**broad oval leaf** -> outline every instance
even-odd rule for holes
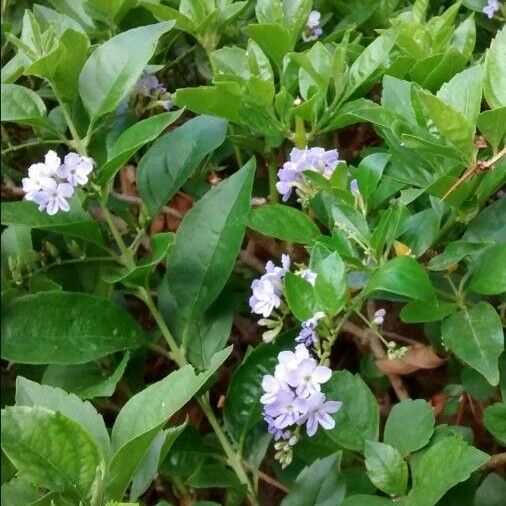
[[[446,319],[442,326],[442,339],[445,345],[463,361],[483,375],[491,385],[497,385],[499,381],[498,359],[504,349],[504,335],[500,318],[493,306],[486,302],[480,302],[470,308],[463,308]]]
[[[483,417],[484,424],[487,429],[501,444],[506,445],[506,403],[496,403],[486,408],[484,412],[484,419]]]
[[[1,122],[13,122],[36,126],[47,126],[48,122],[46,114],[46,107],[39,95],[30,89],[16,84],[1,84],[1,99],[2,103],[1,114]]]
[[[503,27],[492,41],[485,59],[484,78],[484,96],[491,109],[506,107],[506,27]]]
[[[493,246],[485,251],[476,261],[476,267],[473,273],[469,287],[474,292],[485,295],[497,295],[506,292],[506,243],[501,243]]]
[[[154,215],[158,209],[166,203],[181,187],[202,160],[224,142],[227,130],[227,124],[225,120],[210,116],[200,116],[190,120],[183,125],[159,138],[142,158],[139,164],[137,175],[137,181],[139,192],[150,213]]]
[[[126,311],[109,300],[83,293],[48,291],[16,298],[5,306],[2,321],[2,343],[1,354],[4,359],[27,364],[81,364],[119,351],[138,347],[146,342],[144,334],[136,320]]]
[[[131,29],[117,35],[102,44],[93,52],[84,65],[79,78],[79,94],[90,116],[92,121],[114,110],[136,83],[153,54],[160,37],[174,26],[175,21],[168,21]]]

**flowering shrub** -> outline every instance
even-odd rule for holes
[[[2,504],[17,506],[41,504],[95,506],[192,504],[201,505],[497,506],[506,498],[506,359],[503,328],[506,317],[506,6],[497,0],[361,0],[354,2],[319,0],[198,1],[194,0],[49,0],[38,3],[2,1],[2,392]]]

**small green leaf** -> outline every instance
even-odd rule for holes
[[[506,107],[506,27],[503,27],[492,41],[490,47],[487,52],[485,60],[484,73],[484,94],[487,102],[491,109],[496,109],[502,107]]]
[[[160,37],[174,26],[174,20],[135,28],[123,32],[113,37],[102,44],[94,51],[86,62],[79,77],[79,93],[92,121],[114,110],[136,83],[153,54]]]
[[[452,487],[468,478],[471,474],[488,460],[488,455],[470,446],[457,436],[450,436],[437,443],[429,449],[421,459],[414,472],[412,488],[408,495],[408,506],[433,506]]]
[[[476,261],[476,266],[471,279],[469,287],[473,292],[485,295],[497,295],[506,292],[506,243],[497,244],[487,249]]]
[[[267,56],[272,60],[279,70],[281,70],[284,56],[293,49],[293,44],[290,36],[286,30],[281,25],[273,24],[264,23],[260,24],[251,24],[244,28],[244,32],[256,42]]]
[[[39,497],[36,487],[19,477],[14,477],[9,481],[2,484],[1,491],[2,503],[11,506],[23,506],[32,505]]]
[[[502,143],[503,143],[506,136],[506,107],[502,107],[500,108],[494,109],[481,112],[478,117],[477,124],[479,130],[490,144],[495,152]]]
[[[311,244],[320,233],[319,229],[311,219],[305,214],[297,209],[284,205],[275,204],[261,206],[252,210],[247,226],[264,235],[287,241],[303,244]]]
[[[139,164],[137,175],[137,181],[139,192],[151,215],[155,215],[159,208],[165,204],[181,187],[203,159],[222,144],[225,140],[227,128],[227,121],[209,116],[200,116],[190,120],[183,125],[159,138],[142,158]]]
[[[491,385],[497,385],[499,381],[498,358],[504,349],[504,336],[501,321],[495,309],[488,302],[480,302],[470,308],[464,308],[447,318],[442,324],[442,338],[445,345],[463,361],[483,375]]]
[[[362,159],[357,168],[355,173],[357,178],[360,193],[364,200],[367,202],[372,194],[375,190],[380,180],[384,170],[390,158],[389,153],[374,153],[367,156]]]
[[[326,432],[333,441],[344,448],[357,451],[363,451],[366,440],[377,440],[379,429],[379,414],[378,405],[375,397],[359,375],[354,375],[347,371],[336,371],[323,389],[328,399],[342,402],[342,406],[337,413],[333,415],[336,423],[335,428]]]
[[[1,426],[2,448],[26,480],[53,491],[66,493],[79,502],[86,503],[95,480],[105,471],[99,450],[86,431],[77,423],[58,412],[54,413],[44,408],[38,407],[15,406],[4,408],[1,415],[2,421]]]
[[[438,300],[430,301],[423,301],[411,300],[402,309],[400,315],[402,321],[406,323],[431,322],[442,320],[457,310],[458,306],[457,304]]]
[[[144,333],[134,318],[122,308],[108,300],[83,293],[47,291],[36,294],[19,297],[9,302],[4,309],[2,321],[2,357],[15,362],[33,364],[81,364],[126,349],[140,347],[145,341]]]
[[[281,501],[281,506],[334,506],[340,504],[344,497],[346,492],[346,487],[344,481],[340,477],[340,470],[341,452],[320,459],[316,459],[311,465],[304,468],[297,477],[293,487],[287,496]]]
[[[506,445],[506,403],[497,403],[487,407],[484,412],[484,419],[483,417],[484,424],[487,429],[501,444]]]
[[[30,89],[16,84],[1,84],[1,98],[2,104],[1,113],[1,122],[13,122],[35,126],[47,126],[48,124],[45,105],[39,95]]]
[[[396,447],[404,457],[428,444],[433,433],[435,421],[433,410],[431,406],[424,400],[420,399],[416,400],[407,399],[395,405],[390,412],[385,427],[384,438],[384,442]]]
[[[506,479],[496,473],[490,473],[483,481],[478,488],[476,492],[476,497],[474,506],[503,506],[504,498],[506,495]]]
[[[410,257],[404,256],[400,256],[391,260],[377,269],[372,275],[364,289],[364,295],[380,290],[411,298],[417,300],[431,301],[435,299],[435,290],[426,272],[423,268],[417,261]]]
[[[144,145],[156,139],[167,127],[181,116],[183,110],[173,111],[156,115],[143,120],[136,123],[121,134],[112,146],[106,163],[101,167],[98,178],[100,183],[104,185],[112,181],[118,170]]]
[[[366,441],[364,452],[366,469],[369,477],[374,485],[381,490],[386,493],[393,496],[403,495],[407,488],[408,472],[407,464],[398,450],[387,444],[374,441]]]
[[[315,296],[313,288],[310,283],[301,277],[289,272],[284,277],[285,296],[289,307],[297,319],[301,321],[306,321],[314,315],[315,311]]]

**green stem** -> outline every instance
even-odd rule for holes
[[[201,396],[198,400],[199,405],[206,416],[218,439],[227,457],[229,464],[242,484],[246,485],[250,502],[254,506],[258,505],[257,499],[250,481],[243,467],[240,455],[236,453],[217,419],[211,407],[207,396]],[[160,330],[167,342],[171,351],[171,356],[178,366],[182,367],[188,364],[183,351],[177,344],[158,309],[155,304],[149,290],[144,288],[139,291],[140,298],[145,302]]]
[[[300,116],[295,116],[295,135],[294,144],[298,149],[302,149],[306,148],[306,134],[305,130],[304,121]]]
[[[388,348],[388,342],[368,319],[363,315],[362,315],[360,311],[356,310],[355,311],[355,312],[362,320],[367,325],[371,332],[375,334],[385,346],[386,347]]]
[[[276,188],[277,176],[277,166],[276,161],[274,156],[270,156],[268,166],[269,190],[270,203],[279,203],[279,198],[278,193]]]
[[[3,155],[10,152],[18,150],[32,147],[47,144],[58,144],[69,143],[61,139],[53,139],[51,140],[41,140],[28,142],[9,147],[1,151],[2,156]]]

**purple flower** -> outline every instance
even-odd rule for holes
[[[310,358],[302,361],[298,368],[288,372],[287,377],[287,381],[288,385],[294,388],[297,395],[303,398],[308,398],[312,393],[320,392],[322,384],[326,382],[330,379],[332,372],[328,367],[318,365],[314,359]]]
[[[325,429],[329,430],[335,427],[335,420],[329,415],[336,412],[341,408],[342,403],[337,401],[327,401],[325,394],[318,392],[310,396],[306,401],[306,411],[299,421],[299,424],[306,424],[306,433],[311,437],[317,432],[319,424]]]
[[[301,326],[301,330],[299,334],[296,338],[296,342],[304,344],[306,346],[310,346],[314,344],[318,341],[318,336],[316,332],[317,325],[319,320],[324,316],[325,313],[317,312],[313,317],[303,322]]]
[[[155,91],[165,89],[161,84],[156,76],[151,74],[148,74],[141,76],[136,85],[135,90],[141,95],[146,97],[150,97]]]
[[[323,33],[323,31],[320,26],[321,14],[319,11],[314,10],[309,13],[308,19],[306,23],[306,27],[302,35],[302,39],[306,42],[317,40]]]
[[[500,10],[501,6],[498,0],[488,0],[487,4],[482,10],[482,11],[489,19],[493,18],[494,14],[499,10]]]
[[[305,269],[299,273],[299,275],[313,286],[315,285],[317,274],[312,271],[308,269]]]
[[[267,404],[271,403],[275,401],[279,392],[285,388],[285,384],[275,377],[269,374],[263,377],[262,382],[262,388],[265,393],[261,396],[260,401],[263,404]]]
[[[88,176],[93,169],[93,161],[87,157],[82,157],[76,153],[72,152],[65,155],[64,162],[57,170],[57,174],[60,178],[65,179],[73,186],[82,185],[86,184],[88,181]]]
[[[37,192],[33,197],[33,201],[39,205],[39,211],[46,211],[48,215],[54,215],[60,210],[65,212],[69,211],[70,207],[67,201],[74,193],[74,187],[68,183],[59,183],[54,179],[48,179],[43,185],[40,191]]]
[[[301,417],[306,411],[306,400],[296,396],[292,390],[283,390],[278,393],[275,401],[265,406],[265,411],[266,415],[272,417],[274,426],[279,429],[283,429],[298,422]]]

